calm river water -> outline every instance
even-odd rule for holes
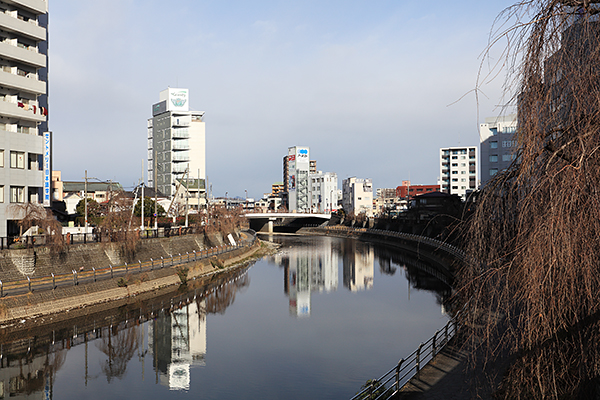
[[[415,257],[371,244],[345,239],[318,237],[275,237],[271,239],[282,244],[279,254],[259,260],[251,266],[213,281],[191,282],[186,289],[152,301],[33,331],[12,333],[0,332],[2,359],[0,371],[0,398],[19,397],[66,399],[349,399],[367,379],[377,378],[429,337],[448,320],[441,303],[450,290],[443,284],[412,266]]]

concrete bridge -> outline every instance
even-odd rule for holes
[[[322,225],[324,223],[330,220],[331,214],[290,213],[248,213],[244,215],[249,221],[250,228],[257,232],[273,233],[275,231],[292,233],[303,227],[308,226]]]

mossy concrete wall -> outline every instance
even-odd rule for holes
[[[0,279],[5,282],[22,280],[29,275],[30,278],[62,274],[69,274],[73,270],[79,271],[82,267],[86,270],[106,268],[110,265],[122,265],[126,262],[136,264],[138,260],[145,261],[152,259],[169,258],[173,255],[197,252],[214,246],[223,245],[226,241],[220,233],[211,233],[210,235],[198,234],[160,238],[142,239],[135,244],[135,249],[126,256],[121,244],[115,243],[93,243],[68,245],[64,251],[58,254],[47,247],[38,247],[31,249],[9,249],[0,251]]]

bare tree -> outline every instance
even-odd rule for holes
[[[11,204],[10,209],[11,214],[19,218],[19,224],[22,234],[32,227],[37,226],[39,231],[35,233],[44,235],[46,245],[50,247],[51,252],[56,253],[60,253],[64,251],[66,243],[62,234],[62,226],[59,221],[55,218],[51,211],[36,203],[25,203],[21,204]],[[33,245],[33,241],[28,241],[27,245]]]
[[[573,398],[599,394],[600,358],[600,301],[600,265],[597,254],[600,244],[600,45],[599,2],[590,0],[533,0],[520,2],[504,11],[494,27],[488,54],[500,43],[508,43],[498,64],[507,67],[506,96],[518,109],[517,159],[508,170],[496,176],[484,189],[469,227],[466,241],[471,260],[460,272],[461,294],[470,301],[470,322],[474,339],[484,339],[489,360],[504,350],[514,354],[514,362],[509,369],[498,396],[506,398]]]

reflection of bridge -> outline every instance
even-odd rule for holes
[[[250,228],[258,232],[264,232],[273,233],[274,229],[279,228],[276,230],[283,232],[294,232],[305,226],[309,226],[320,225],[326,222],[331,218],[330,214],[289,213],[288,213],[249,213],[244,216],[249,220]]]

